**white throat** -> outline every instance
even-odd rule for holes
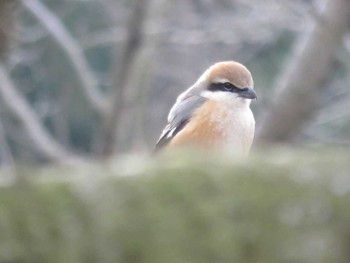
[[[220,102],[220,107],[216,108],[216,112],[212,114],[210,118],[217,132],[221,133],[223,140],[220,148],[222,148],[230,152],[242,152],[246,154],[248,153],[253,140],[255,129],[255,120],[252,112],[249,106],[252,100],[243,98],[237,96],[237,94],[217,91],[213,92],[209,91],[203,91],[200,95],[210,100],[214,100]]]
[[[221,91],[214,91],[216,92],[206,90],[201,92],[201,96],[208,99],[212,100],[219,101],[223,104],[227,105],[227,106],[236,108],[237,107],[249,108],[251,101],[250,99],[246,99],[238,96],[238,94],[234,93],[227,92]]]

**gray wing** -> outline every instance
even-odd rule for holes
[[[170,112],[168,118],[168,124],[163,131],[156,145],[156,150],[161,148],[170,142],[173,137],[184,128],[189,121],[194,111],[198,108],[205,102],[206,98],[200,97],[202,96],[193,95],[188,97],[182,98],[175,103]]]

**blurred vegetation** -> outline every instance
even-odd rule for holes
[[[166,117],[178,94],[190,86],[207,67],[216,61],[235,60],[245,63],[252,72],[259,100],[252,105],[257,125],[256,143],[267,134],[272,142],[277,136],[267,128],[278,129],[292,119],[284,116],[272,126],[271,121],[279,119],[270,113],[282,112],[281,107],[288,113],[296,112],[304,105],[314,105],[304,102],[296,107],[291,97],[279,97],[281,85],[279,80],[283,78],[287,84],[300,83],[301,98],[309,98],[308,90],[318,98],[317,105],[303,111],[303,116],[297,116],[290,127],[297,127],[292,136],[283,131],[284,141],[293,144],[323,144],[347,147],[349,143],[349,92],[347,88],[349,81],[349,35],[344,25],[349,4],[344,0],[293,0],[283,1],[273,0],[266,3],[257,0],[213,1],[198,0],[171,2],[163,0],[133,1],[105,1],[7,0],[0,3],[0,49],[3,54],[0,65],[0,91],[15,91],[27,108],[1,93],[0,116],[0,163],[6,165],[12,162],[59,162],[72,158],[102,158],[115,154],[133,151],[147,151],[152,149],[166,121]],[[311,72],[297,82],[284,73],[296,64],[298,69],[303,54],[296,52],[296,48],[302,40],[312,36],[312,28],[318,28],[319,35],[325,39],[338,39],[326,46],[316,44],[310,48],[316,51],[315,61],[325,53],[331,54],[319,64],[327,64],[326,71],[317,73],[325,78],[311,82],[316,72],[309,68],[303,72]],[[27,119],[28,108],[33,118]],[[309,83],[314,83],[311,89],[305,85]],[[336,10],[346,10],[342,14]],[[335,12],[327,12],[333,8]]]
[[[2,0],[0,3],[0,56],[2,56],[8,49],[11,44],[13,36],[14,28],[14,11],[16,6],[18,6],[18,1],[16,0]]]
[[[247,160],[232,162],[229,156],[215,157],[202,156],[195,153],[181,153],[153,158],[127,157],[99,165],[93,164],[76,168],[60,167],[41,169],[24,169],[19,171],[20,177],[13,184],[0,188],[0,262],[7,262],[153,262],[316,262],[349,262],[350,228],[350,193],[349,156],[341,151],[326,152],[321,150],[298,151],[293,153],[282,151],[256,154]]]
[[[349,34],[350,2],[346,0],[248,0],[181,0],[177,1],[155,0],[91,0],[87,1],[45,0],[0,0],[0,262],[170,262],[350,262],[350,157],[348,151],[350,143],[350,47]],[[182,152],[148,157],[140,154],[151,149],[165,124],[167,114],[177,95],[191,85],[206,68],[216,61],[235,60],[242,62],[251,70],[259,100],[252,105],[257,127],[254,150],[248,159],[242,160],[223,154],[205,157],[202,153]],[[137,152],[139,155],[112,157],[126,152]],[[276,140],[280,140],[287,149],[277,149]],[[296,146],[307,150],[294,150]]]

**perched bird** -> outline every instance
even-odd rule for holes
[[[214,150],[226,150],[244,154],[248,153],[252,145],[255,129],[255,120],[252,112],[250,108],[251,101],[257,98],[256,94],[253,88],[253,81],[250,71],[243,65],[234,61],[226,61],[217,63],[208,68],[196,82],[179,96],[170,111],[168,118],[168,124],[163,131],[156,145],[156,150],[161,148],[184,147],[192,146],[211,151]]]

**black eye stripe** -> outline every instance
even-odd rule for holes
[[[208,89],[208,90],[213,91],[220,91],[231,92],[238,93],[242,91],[243,90],[235,86],[231,83],[226,82],[224,83],[211,83]]]

